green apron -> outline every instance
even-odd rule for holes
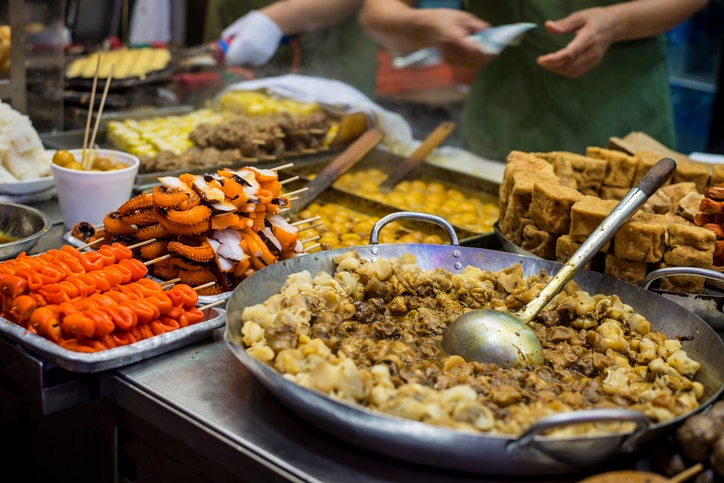
[[[298,74],[334,79],[344,82],[358,89],[373,100],[375,93],[376,67],[376,44],[364,35],[358,23],[357,16],[353,15],[342,23],[329,28],[303,34],[296,37],[299,43],[301,53]],[[209,0],[204,35],[206,42],[218,39],[222,30],[252,9],[259,9],[272,3],[272,0]],[[293,64],[294,54],[292,46],[288,43],[281,45],[274,57],[264,66],[252,69],[257,78],[289,74]]]
[[[643,131],[673,149],[675,142],[673,113],[666,61],[665,39],[662,35],[651,38],[617,43],[611,46],[598,66],[577,79],[569,79],[538,66],[535,59],[540,55],[555,52],[563,47],[573,38],[572,34],[558,36],[546,33],[544,21],[562,19],[576,10],[619,3],[613,0],[468,0],[467,9],[492,25],[532,21],[540,26],[526,33],[521,45],[508,48],[476,75],[463,111],[461,135],[467,149],[483,157],[504,161],[512,149],[530,152],[564,150],[583,153],[588,146],[606,146],[610,136],[624,136],[632,131]]]

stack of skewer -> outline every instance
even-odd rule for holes
[[[253,273],[272,263],[299,255],[319,248],[318,237],[301,238],[299,233],[317,226],[318,217],[293,222],[283,217],[290,205],[305,188],[282,194],[282,186],[298,178],[279,181],[278,171],[292,165],[286,164],[273,169],[242,168],[237,170],[225,169],[203,175],[186,173],[176,177],[161,177],[151,193],[139,194],[105,217],[102,228],[98,230],[74,230],[74,235],[83,234],[83,241],[102,239],[105,244],[117,242],[135,246],[133,254],[141,260],[157,260],[150,273],[161,280],[179,279],[183,283],[196,287],[205,286],[198,291],[202,295],[215,295],[233,290],[238,284]]]

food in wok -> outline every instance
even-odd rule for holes
[[[444,354],[438,346],[448,323],[466,311],[482,307],[515,312],[534,297],[550,277],[544,273],[525,278],[519,263],[495,272],[470,266],[455,275],[442,269],[422,270],[413,255],[365,261],[353,249],[335,258],[336,273],[300,271],[289,276],[281,290],[262,303],[246,307],[241,314],[243,342],[249,355],[270,365],[290,380],[329,396],[389,414],[442,427],[504,435],[520,435],[537,420],[556,413],[595,408],[625,408],[640,411],[656,424],[695,411],[705,391],[703,383],[693,380],[701,365],[684,351],[680,342],[652,329],[652,324],[615,295],[590,295],[571,282],[530,325],[544,346],[546,365],[506,371],[493,364],[483,364]],[[555,429],[554,435],[597,434],[615,429],[607,424],[593,423]]]

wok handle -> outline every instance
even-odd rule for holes
[[[555,414],[537,421],[524,433],[517,440],[513,441],[506,446],[506,451],[510,453],[520,451],[535,444],[535,438],[547,430],[568,425],[598,422],[631,422],[636,424],[636,430],[622,443],[621,447],[624,452],[632,452],[636,450],[637,443],[642,435],[647,431],[650,421],[644,414],[638,411],[622,409],[592,409]]]
[[[651,271],[645,278],[640,286],[645,289],[648,289],[653,282],[659,279],[671,276],[698,276],[713,281],[724,282],[724,273],[705,268],[695,267],[668,267]]]
[[[384,226],[394,221],[401,220],[413,220],[427,222],[436,224],[444,229],[450,238],[450,245],[459,246],[459,241],[454,228],[447,220],[438,216],[425,213],[406,211],[401,212],[393,212],[379,219],[374,225],[370,233],[369,245],[376,245],[379,241],[379,233]]]

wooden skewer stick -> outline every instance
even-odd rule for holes
[[[111,64],[108,76],[105,83],[104,90],[100,103],[93,131],[89,145],[89,149],[92,150],[95,140],[100,121],[110,85],[113,76],[114,64]],[[88,159],[84,159],[83,162],[84,169],[88,170],[92,166],[88,163]]]
[[[275,168],[271,168],[272,171],[277,171],[285,169],[291,167],[295,166],[294,165],[293,163],[288,163],[283,165],[282,165]]]
[[[296,181],[301,177],[297,176],[296,176],[280,181],[281,186],[282,185],[292,182]]]
[[[316,248],[320,248],[321,246],[320,242],[315,244],[308,247],[305,247],[304,250],[306,252],[308,252]]]
[[[136,248],[158,241],[154,238],[147,240],[131,245],[126,246],[126,248],[131,249]],[[103,242],[106,240],[103,238],[99,238],[91,242],[77,247],[79,251],[99,243],[99,242]]]
[[[320,235],[316,235],[318,236],[311,237],[307,239],[303,240],[300,240],[300,243],[304,244],[307,243],[314,241],[318,241],[321,237]]]
[[[204,284],[193,287],[194,290],[196,291],[211,287],[216,285],[216,281],[212,281]]]
[[[291,202],[295,200],[297,200],[300,198],[296,196],[295,197],[287,198],[287,201]]]
[[[93,241],[77,247],[77,250],[81,251],[82,250],[86,248],[90,247],[101,242],[105,241],[105,239],[103,238],[99,238]]]
[[[285,207],[287,208],[283,208],[278,211],[278,213],[283,213],[291,210],[290,209],[289,207]]]
[[[173,278],[175,279],[171,279],[164,281],[163,280],[160,284],[165,289],[168,285],[169,287],[174,285],[182,279],[179,278]]]
[[[668,482],[675,483],[681,483],[688,480],[693,476],[701,472],[704,468],[703,463],[697,463],[697,464],[670,478]]]
[[[145,240],[132,245],[127,246],[127,248],[132,249],[134,249],[157,241],[157,239],[155,238],[150,238],[152,239]]]
[[[226,300],[218,300],[214,302],[213,302],[201,307],[199,307],[199,310],[204,310],[218,306],[226,303],[228,301]]]
[[[293,226],[298,226],[306,223],[310,223],[317,220],[321,219],[321,216],[316,216],[310,218],[290,223]]]
[[[298,232],[302,232],[303,231],[325,225],[324,221],[322,221],[320,222],[303,227],[298,229]]]
[[[90,129],[92,114],[94,106],[95,99],[95,95],[97,86],[101,56],[98,54],[97,64],[95,73],[92,85],[91,95],[89,103],[88,113],[83,142],[81,156],[81,165],[85,165],[86,153],[87,146]]]
[[[309,188],[307,187],[305,187],[288,193],[284,193],[283,196],[288,197],[304,192],[308,190]]]
[[[143,262],[143,265],[147,265],[145,266],[151,265],[160,261],[166,260],[167,259],[172,257],[170,256],[172,255],[168,254],[157,258]]]

